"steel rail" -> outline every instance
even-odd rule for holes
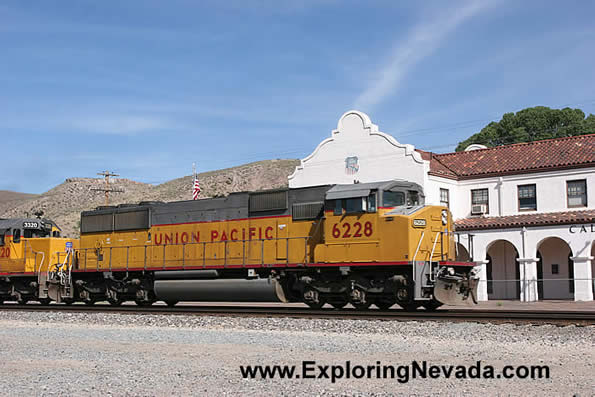
[[[563,311],[541,310],[515,310],[445,309],[430,311],[421,310],[412,312],[397,309],[387,310],[373,310],[360,311],[353,309],[323,309],[315,310],[304,307],[260,307],[238,306],[188,306],[184,305],[172,307],[161,305],[155,305],[148,307],[139,307],[135,305],[126,305],[115,307],[104,304],[89,306],[82,304],[65,305],[57,304],[44,305],[30,304],[23,305],[6,303],[0,306],[0,311],[72,312],[87,313],[97,312],[102,313],[162,315],[236,316],[251,317],[277,317],[306,318],[344,319],[399,321],[460,321],[490,323],[541,324],[570,325],[595,325],[595,311]]]

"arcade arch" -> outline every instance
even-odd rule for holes
[[[511,300],[520,299],[520,273],[518,260],[519,255],[517,248],[509,240],[496,240],[488,246],[486,258],[486,273],[488,300],[507,299]]]
[[[558,237],[547,237],[538,243],[536,256],[538,259],[537,265],[538,295],[539,299],[574,299],[574,267],[572,259],[573,255],[572,251],[568,243],[564,240]]]

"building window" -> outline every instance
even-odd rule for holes
[[[567,181],[567,195],[568,207],[587,207],[587,197],[586,180],[576,180],[574,181]]]
[[[559,264],[551,264],[551,271],[552,275],[556,275],[559,274]]]
[[[478,189],[471,190],[471,195],[472,207],[480,206],[485,204],[485,210],[483,213],[489,213],[489,201],[488,188]],[[472,214],[481,213],[483,211],[477,211],[472,209]]]
[[[440,188],[440,204],[449,208],[449,191],[448,189]]]
[[[518,190],[519,210],[537,210],[536,197],[536,184],[530,184],[528,185],[519,185]]]

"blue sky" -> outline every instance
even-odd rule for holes
[[[595,24],[595,2],[583,1],[389,1],[172,0],[168,1],[0,0],[0,129],[4,172],[0,178],[0,189],[40,193],[73,176],[92,176],[106,168],[131,179],[155,184],[190,173],[193,161],[202,172],[264,159],[305,157],[335,128],[338,118],[349,109],[363,110],[384,131],[421,149],[446,152],[493,120],[499,120],[503,113],[538,105],[579,107],[587,113],[595,113]]]

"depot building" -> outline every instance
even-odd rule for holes
[[[394,137],[379,130],[366,114],[358,111],[348,111],[339,120],[337,126],[296,169],[289,177],[289,186],[293,188],[326,184],[343,184],[401,179],[417,183],[423,187],[427,203],[449,206],[455,220],[458,260],[476,260],[480,269],[479,300],[511,299],[525,301],[546,299],[593,300],[595,285],[593,278],[595,269],[595,134],[486,148],[475,144],[462,152],[438,154],[416,149],[411,145],[399,143]]]

